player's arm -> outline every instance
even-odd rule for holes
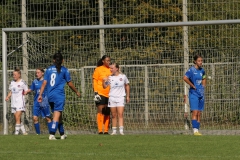
[[[184,76],[183,79],[185,82],[193,88],[196,89],[196,88],[191,82],[187,76]]]
[[[110,83],[109,80],[110,82],[109,78],[103,78],[102,85],[104,89],[108,87]]]
[[[33,91],[30,89],[29,88],[26,92],[27,95],[29,93]]]
[[[126,96],[126,102],[129,103],[130,101],[130,87],[128,82],[126,85],[125,83]]]
[[[203,87],[206,87],[206,75],[204,70],[203,72],[202,83]]]
[[[69,81],[68,83],[67,81],[67,85],[72,89],[72,91],[76,93],[79,98],[80,96],[80,94],[72,82],[73,81]]]
[[[44,80],[40,89],[40,92],[38,98],[38,102],[42,102],[42,95],[47,83],[47,82],[48,81]]]
[[[11,97],[12,93],[10,90],[6,98],[5,97],[5,101],[9,101],[10,97]]]
[[[93,80],[92,84],[93,82],[93,90],[96,94],[98,91],[98,79],[100,75],[99,74],[99,70],[98,72],[99,68],[95,68],[93,75],[92,76]]]
[[[32,84],[28,90],[26,91],[26,95],[27,94],[31,92],[35,89],[35,85],[33,81]]]
[[[206,86],[206,79],[205,77],[202,81],[202,84],[205,88]]]
[[[97,86],[98,80],[94,78],[93,79],[93,88],[94,92],[97,92],[98,88],[97,90],[98,87]]]
[[[25,96],[28,92],[28,86],[26,82],[26,81],[23,80],[23,87],[22,85],[23,89],[24,92],[23,93]]]

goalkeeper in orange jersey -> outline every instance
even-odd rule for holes
[[[108,87],[104,89],[102,85],[103,79],[107,77],[111,74],[109,66],[110,64],[110,57],[106,55],[104,55],[98,62],[93,74],[93,83],[94,95],[95,93],[94,99],[97,109],[97,117],[98,133],[101,134],[108,134],[109,125],[110,121],[110,109],[111,108],[107,107],[108,103],[109,91],[110,88]],[[104,126],[104,131],[103,128],[103,124]]]
[[[199,55],[195,55],[193,59],[194,59],[194,65],[186,72],[184,77],[183,79],[190,87],[189,91],[189,95],[190,109],[192,113],[192,126],[194,134],[195,135],[201,135],[201,133],[199,133],[200,123],[200,118],[201,114],[204,109],[204,103],[205,101],[204,96],[204,92],[206,85],[206,78],[204,69],[202,68],[203,58]]]

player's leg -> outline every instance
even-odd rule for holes
[[[104,125],[104,134],[108,134],[109,127],[110,121],[110,109],[107,105],[103,108],[103,112],[102,110],[104,117],[103,123]]]
[[[97,107],[97,120],[98,130],[98,134],[103,134],[103,124],[104,116],[102,112],[102,111],[105,106],[106,105],[98,104]]]
[[[112,118],[112,134],[110,135],[116,135],[117,129],[117,107],[113,106],[110,107]]]
[[[21,127],[20,120],[21,115],[18,114],[20,113],[16,111],[16,108],[12,108],[12,113],[14,114],[15,124],[15,133],[13,134],[18,135],[19,134],[20,128]]]
[[[55,135],[56,132],[58,128],[59,120],[60,117],[62,113],[61,111],[54,111],[53,116],[53,120],[51,125],[50,132],[49,140],[56,140]]]
[[[124,127],[124,122],[123,115],[125,103],[125,97],[121,97],[117,98],[117,111],[118,117],[119,127],[119,131],[121,135],[124,135],[123,131]]]
[[[123,128],[124,124],[123,126],[124,121],[123,118],[124,107],[122,106],[118,107],[117,108],[117,113],[119,125],[119,131],[121,135],[124,135],[123,130],[124,126]]]
[[[105,107],[105,103],[104,105],[102,97],[101,95],[101,101],[97,103],[96,102],[97,111],[97,115],[96,119],[98,128],[98,134],[103,134],[103,126],[104,116],[102,112],[104,107]]]
[[[58,129],[62,140],[63,140],[67,138],[67,135],[65,134],[64,127],[62,119],[62,113],[59,120]]]
[[[49,140],[56,140],[55,135],[56,131],[58,127],[59,120],[61,113],[60,111],[54,110],[57,108],[57,104],[54,102],[49,102],[51,108],[53,113],[53,118],[50,129],[50,133]]]
[[[38,119],[38,117],[37,116],[33,116],[33,118],[35,130],[38,136],[40,133],[40,125]]]
[[[41,111],[42,117],[46,119],[47,124],[49,133],[50,133],[51,124],[52,120],[51,118],[50,107],[48,106],[46,107],[42,107]]]
[[[200,128],[200,121],[202,112],[204,109],[204,105],[205,101],[203,97],[202,99],[199,99],[199,110],[197,116],[197,120],[198,126],[197,127],[199,131]]]
[[[199,112],[198,108],[199,104],[198,97],[192,94],[189,94],[189,97],[190,109],[192,113],[192,126],[194,134],[194,135],[197,134],[198,134],[198,124],[197,120],[198,116],[198,110]]]
[[[24,125],[21,123],[21,116],[23,111],[21,110],[19,110],[17,109],[14,115],[15,117],[16,124],[15,131],[15,135],[19,134],[19,130],[21,130],[23,135],[27,135]]]
[[[96,102],[97,110],[97,118],[98,132],[99,134],[103,134],[103,124],[104,126],[104,130],[105,134],[108,134],[108,130],[110,121],[110,109],[107,108],[108,102],[108,98],[104,96],[100,95],[101,97],[101,101],[97,103]]]
[[[50,116],[46,116],[45,118],[47,122],[48,131],[50,134],[51,123],[52,125],[52,120]]]
[[[40,134],[40,125],[38,119],[38,118],[40,111],[40,107],[38,106],[34,106],[33,109],[33,117],[34,127],[37,134],[37,135]]]

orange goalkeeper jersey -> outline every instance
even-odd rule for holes
[[[103,65],[104,66],[100,66],[96,68],[93,74],[93,84],[94,92],[98,92],[98,94],[106,97],[109,97],[109,92],[110,88],[109,86],[105,89],[104,89],[102,84],[103,80],[103,78],[106,78],[111,75],[110,68],[107,67]]]

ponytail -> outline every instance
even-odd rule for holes
[[[61,53],[55,53],[53,57],[55,66],[57,69],[58,74],[61,70],[61,66],[63,61],[63,57]]]

